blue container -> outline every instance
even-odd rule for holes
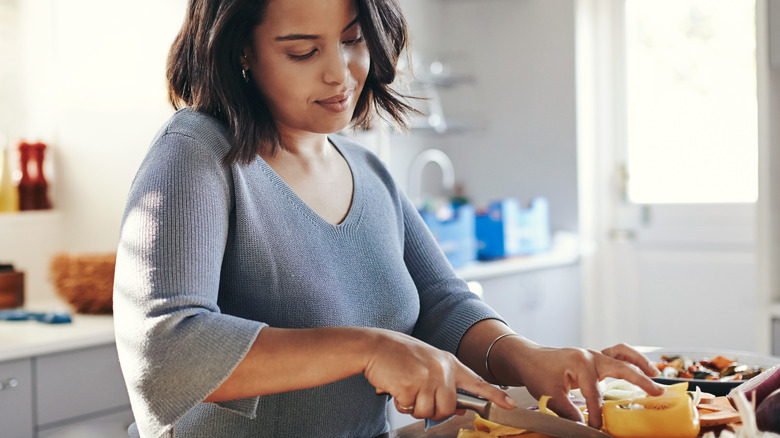
[[[528,209],[523,209],[515,199],[508,198],[489,204],[486,210],[476,216],[476,233],[478,241],[478,252],[477,256],[479,260],[488,260],[519,255],[526,255],[538,253],[548,250],[550,246],[549,205],[545,198],[539,197],[533,199]]]
[[[444,211],[421,210],[420,214],[453,268],[458,268],[477,259],[477,242],[475,230],[475,222],[476,216],[474,208],[470,205],[462,205],[452,206]]]

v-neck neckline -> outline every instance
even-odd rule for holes
[[[290,186],[262,157],[258,156],[256,160],[264,171],[286,197],[310,218],[316,222],[335,228],[342,228],[355,221],[359,218],[362,207],[362,196],[360,196],[361,186],[355,176],[355,167],[349,156],[343,150],[331,136],[328,136],[328,141],[344,159],[349,169],[352,182],[352,194],[349,208],[343,219],[338,223],[333,223],[328,221],[318,213],[295,192]]]

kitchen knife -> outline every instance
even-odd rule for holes
[[[468,409],[474,411],[485,419],[504,425],[525,429],[558,437],[611,438],[607,434],[581,423],[536,411],[529,410],[524,408],[516,408],[507,410],[494,405],[487,400],[458,392],[457,403],[457,409]]]

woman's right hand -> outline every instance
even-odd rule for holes
[[[453,354],[443,351],[410,336],[393,331],[376,329],[377,338],[364,369],[364,374],[368,381],[377,388],[377,393],[387,393],[394,397],[396,409],[400,412],[410,414],[415,418],[422,419],[426,418],[436,421],[443,420],[456,413],[457,388],[485,398],[503,408],[510,409],[514,407],[514,403],[504,392],[487,382],[460,362]]]

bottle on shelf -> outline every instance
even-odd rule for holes
[[[11,167],[9,159],[9,152],[7,147],[1,147],[0,152],[0,212],[11,212],[18,211],[18,193],[13,181]]]
[[[19,146],[20,160],[22,175],[18,186],[19,204],[19,210],[40,210],[52,208],[48,195],[48,183],[43,172],[43,162],[46,145],[42,143],[33,143],[21,142]]]

